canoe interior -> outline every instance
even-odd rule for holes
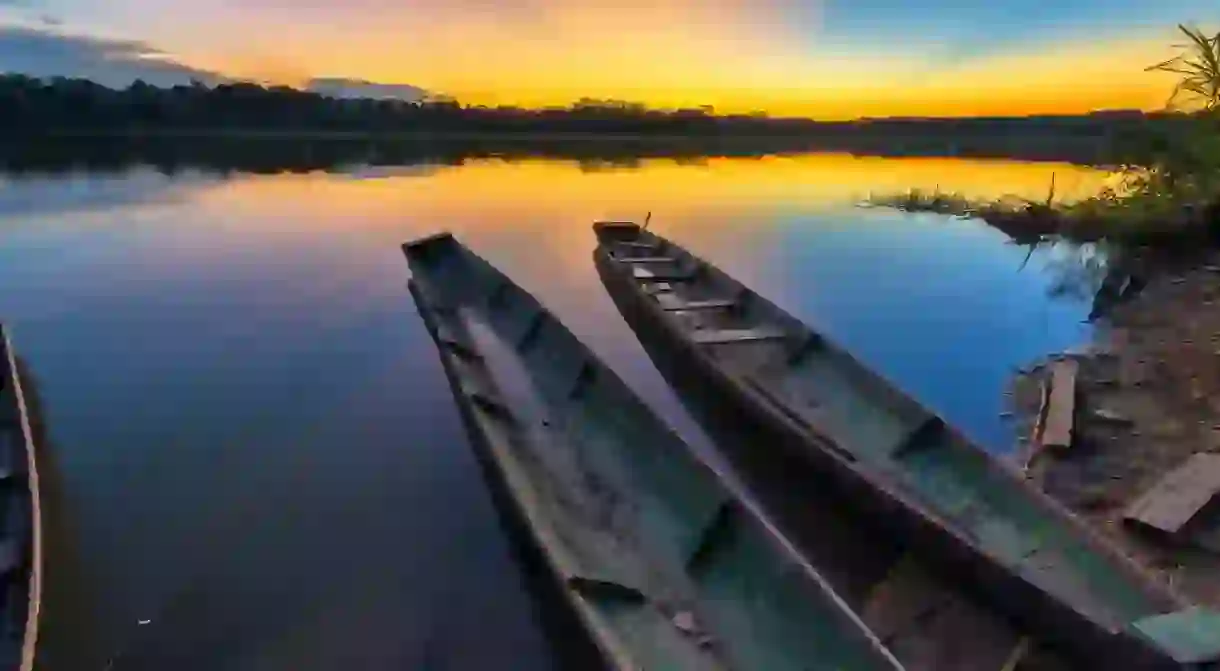
[[[795,425],[823,442],[853,469],[912,500],[991,559],[1110,631],[1125,631],[1140,619],[1178,609],[1180,604],[1109,545],[1101,541],[1040,492],[1032,489],[935,415],[822,336],[732,278],[672,242],[628,224],[595,225],[600,253],[618,261],[613,266],[634,283],[633,289],[658,304],[657,318],[667,320],[673,332],[695,344],[705,358]],[[682,311],[675,305],[731,299],[730,307]],[[647,276],[654,271],[688,277],[681,281],[656,281]],[[728,339],[720,333],[758,333],[753,339]],[[666,263],[639,263],[633,259],[649,256],[671,260]]]
[[[746,505],[629,391],[627,387],[534,298],[447,234],[403,246],[412,271],[412,292],[439,349],[456,397],[472,418],[472,443],[488,452],[578,616],[614,667],[655,669],[898,669],[897,663],[813,571]]]
[[[41,547],[37,479],[37,472],[34,466],[34,446],[17,362],[6,327],[0,324],[0,668],[28,670],[32,668],[36,642],[41,585]]]

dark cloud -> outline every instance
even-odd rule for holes
[[[210,85],[234,81],[216,72],[195,68],[176,61],[154,47],[141,41],[123,40],[64,34],[54,28],[55,17],[43,17],[44,27],[0,26],[0,72],[18,73],[45,78],[57,76],[85,78],[110,87],[122,88],[139,79],[156,86],[170,86],[189,83],[193,78]],[[358,79],[336,78],[317,78],[309,81],[306,89],[327,95],[346,98],[391,98],[412,101],[422,100],[430,94],[425,89],[407,84],[382,84]],[[24,0],[0,0],[1,4]]]
[[[334,78],[316,78],[309,81],[306,87],[310,91],[338,98],[372,98],[383,99],[390,98],[411,101],[420,101],[430,94],[427,90],[415,86],[404,84],[381,84],[358,79]]]
[[[156,86],[169,86],[188,83],[192,78],[214,85],[228,80],[218,73],[194,68],[175,61],[147,43],[63,34],[50,29],[7,26],[0,28],[0,72],[10,72],[42,77],[60,76],[86,78],[107,86],[124,88],[138,78]]]

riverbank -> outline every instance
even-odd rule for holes
[[[1009,397],[1019,443],[1018,459],[1024,461],[1036,452],[1027,474],[1048,493],[1093,523],[1166,582],[1192,600],[1220,607],[1220,553],[1189,544],[1174,545],[1122,522],[1123,512],[1134,500],[1196,452],[1220,452],[1220,294],[1220,252],[1179,264],[1164,262],[1145,267],[1144,286],[1134,297],[1110,308],[1100,325],[1096,343],[1082,351],[1059,354],[1016,374]],[[1042,389],[1049,377],[1050,362],[1067,358],[1078,360],[1074,437],[1071,448],[1034,450],[1034,433],[1042,407]]]

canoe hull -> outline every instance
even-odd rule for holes
[[[828,485],[861,513],[901,540],[908,548],[929,560],[945,577],[963,582],[990,604],[998,604],[1020,625],[1082,664],[1118,669],[1177,669],[1181,666],[1138,637],[1110,631],[1079,614],[1074,609],[995,562],[962,537],[949,531],[942,522],[900,493],[864,475],[832,445],[815,440],[772,405],[760,402],[759,395],[718,366],[666,315],[660,304],[641,290],[629,267],[610,258],[603,244],[593,252],[596,269],[613,301],[640,338],[663,345],[674,367],[680,369],[720,405],[742,413],[760,432],[757,441],[804,457]]]
[[[15,568],[5,580],[10,582],[4,597],[19,601],[4,604],[5,613],[17,621],[11,624],[21,630],[19,640],[5,642],[5,663],[21,671],[30,671],[34,666],[38,637],[42,590],[42,516],[36,450],[19,365],[7,328],[0,323],[0,401],[3,418],[0,422],[0,433],[7,436],[1,449],[13,450],[3,456],[11,469],[10,482],[3,483],[6,509],[19,511],[15,519],[10,521],[8,533],[15,534],[14,547],[17,554]]]

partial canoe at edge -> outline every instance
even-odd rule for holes
[[[509,496],[568,604],[611,669],[898,670],[900,665],[822,579],[752,507],[743,501],[629,390],[623,382],[529,294],[447,234],[403,246],[413,274],[410,287],[418,309],[437,346],[444,369],[475,448]]]
[[[38,637],[42,584],[42,543],[41,512],[35,447],[16,355],[6,326],[0,324],[0,460],[0,500],[4,505],[0,532],[3,590],[0,596],[0,662],[5,668],[29,671],[33,668]]]
[[[594,224],[599,245],[593,256],[610,294],[638,308],[642,324],[679,348],[686,369],[769,429],[774,444],[806,456],[868,512],[891,526],[925,556],[967,581],[1032,631],[1074,652],[1078,661],[1109,664],[1108,668],[1179,668],[1184,656],[1171,640],[1182,631],[1151,633],[1144,625],[1160,614],[1183,611],[1184,603],[1064,508],[1023,481],[932,413],[820,334],[683,247],[631,224]],[[648,264],[648,271],[685,279],[655,282],[637,272],[637,258],[650,255],[674,258],[672,264]],[[731,302],[721,309],[682,310],[681,303]]]

